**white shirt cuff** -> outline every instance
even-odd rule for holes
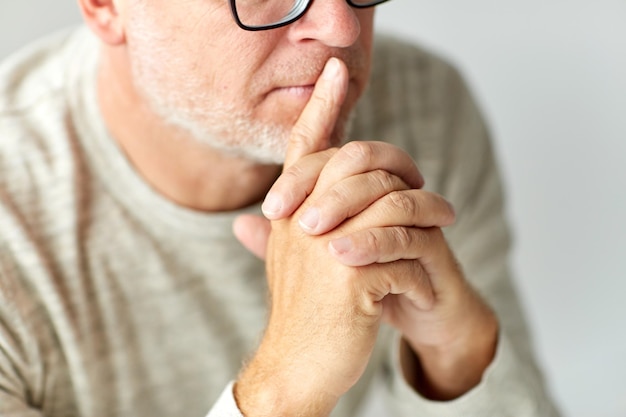
[[[233,390],[235,381],[231,381],[226,387],[223,391],[218,399],[209,412],[206,417],[244,417],[240,410],[239,410],[235,400]]]

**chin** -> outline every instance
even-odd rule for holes
[[[231,158],[246,159],[252,162],[265,165],[279,165],[283,163],[285,158],[289,137],[289,131],[285,129],[275,126],[261,126],[253,131],[248,130],[235,132],[228,132],[228,134],[196,134],[192,137],[202,145],[208,146]]]

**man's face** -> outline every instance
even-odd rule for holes
[[[261,162],[281,162],[284,156],[289,133],[309,98],[314,84],[329,57],[336,56],[347,64],[350,75],[349,91],[332,139],[333,145],[337,145],[355,103],[365,88],[369,75],[373,25],[373,9],[354,10],[343,0],[315,0],[304,18],[286,27],[262,32],[250,32],[240,29],[232,19],[228,0],[127,0],[125,4],[128,53],[134,84],[139,92],[157,114],[169,123],[184,129],[196,139],[233,155],[242,156]]]

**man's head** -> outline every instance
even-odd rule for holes
[[[233,18],[228,0],[80,0],[87,22],[106,44],[105,57],[118,75],[127,78],[134,94],[163,120],[188,132],[197,140],[227,152],[264,162],[279,162],[284,156],[288,134],[311,94],[312,87],[329,57],[336,56],[347,64],[350,74],[350,88],[332,139],[339,142],[353,106],[366,86],[369,75],[373,25],[373,8],[357,9],[344,0],[314,0],[302,18],[291,24],[277,29],[258,31],[246,31],[239,27]],[[256,0],[237,0],[242,3]]]

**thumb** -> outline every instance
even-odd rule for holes
[[[270,221],[261,216],[251,215],[241,215],[234,220],[233,227],[233,231],[237,239],[252,253],[261,259],[265,259],[268,239],[271,229]]]
[[[335,127],[342,105],[347,93],[348,81],[348,71],[344,63],[337,58],[331,57],[326,63],[321,75],[318,79],[311,97],[300,115],[291,132],[285,159],[284,167],[288,168],[304,156],[325,149],[329,146],[329,139]]]

